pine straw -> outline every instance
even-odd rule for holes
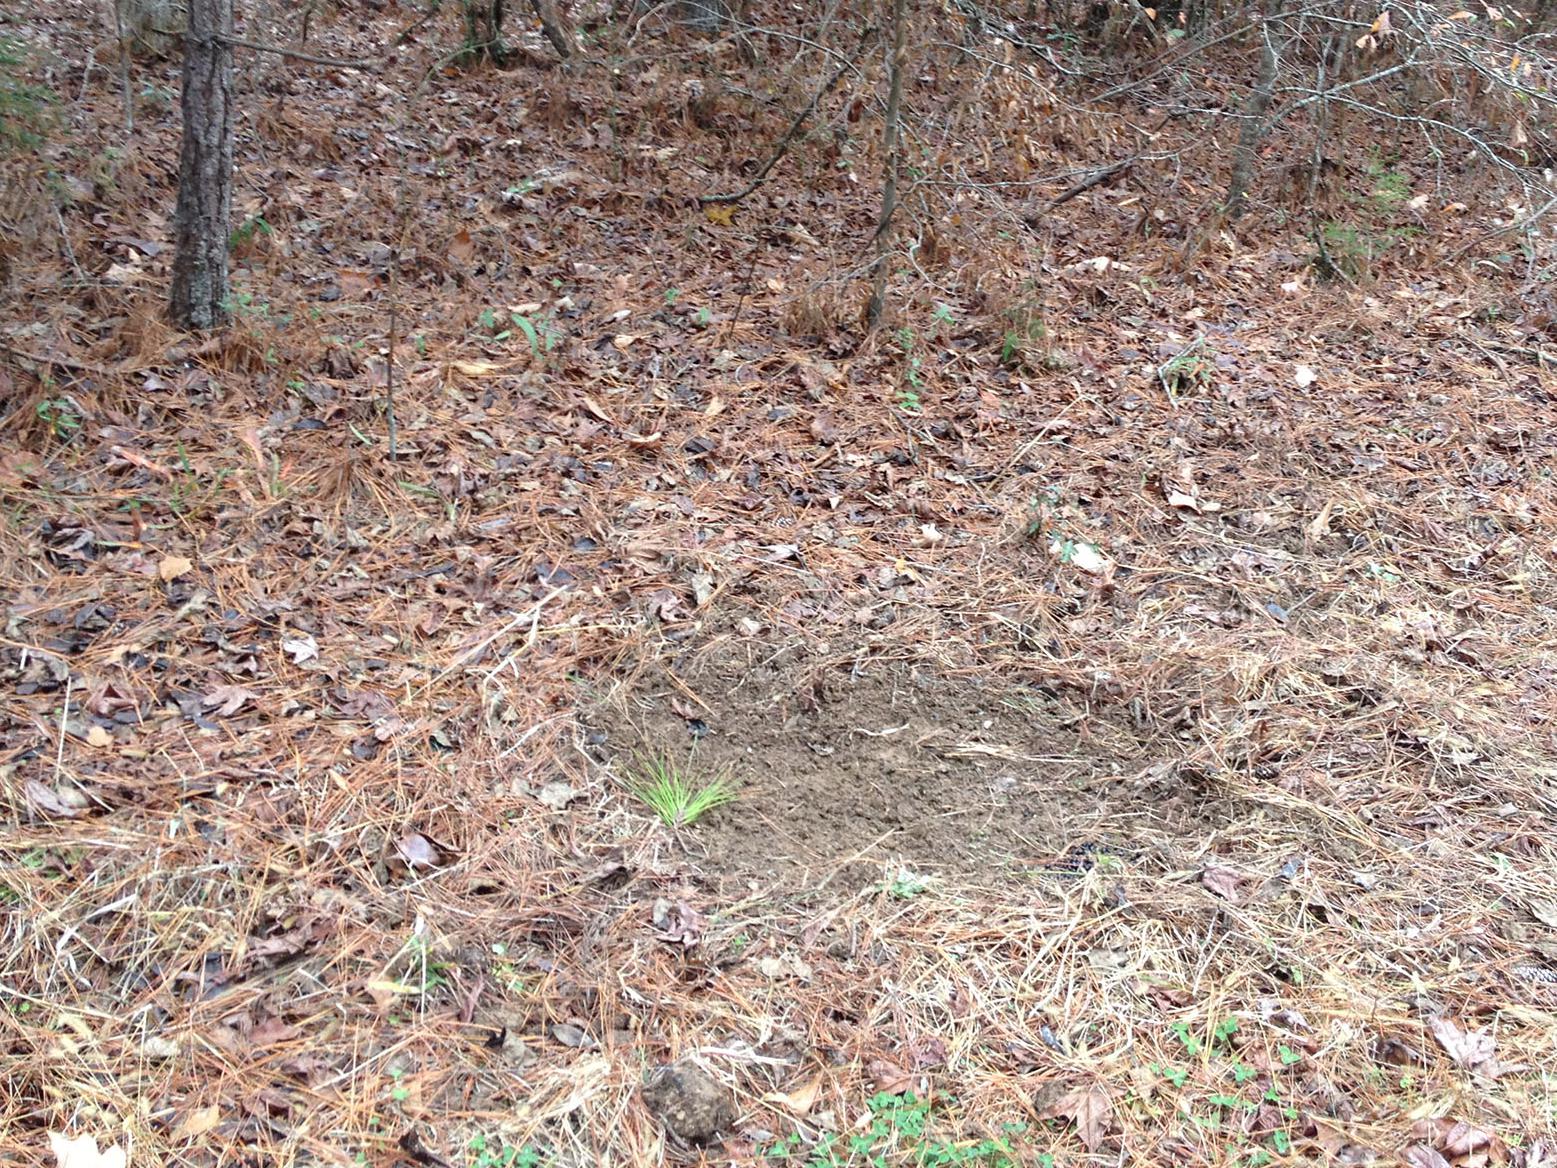
[[[922,372],[926,418],[891,409],[907,370],[888,339],[828,368],[800,342],[774,340],[802,280],[758,271],[735,325],[718,234],[651,240],[655,281],[577,277],[595,304],[551,362],[471,337],[473,303],[442,304],[441,276],[403,286],[427,341],[398,381],[403,459],[385,457],[373,362],[352,370],[301,298],[281,252],[245,276],[291,326],[249,320],[237,342],[165,359],[145,296],[98,285],[81,302],[132,323],[99,344],[38,269],[25,350],[107,365],[93,381],[56,366],[90,423],[63,448],[35,427],[6,430],[4,580],[4,957],[0,959],[0,1149],[10,1163],[46,1163],[45,1130],[90,1131],[145,1164],[469,1162],[473,1137],[544,1149],[555,1165],[641,1164],[750,1155],[777,1134],[853,1130],[878,1087],[932,1091],[946,1138],[974,1139],[1018,1121],[1022,1163],[1246,1164],[1233,1117],[1209,1123],[1239,1064],[1279,1101],[1250,1120],[1290,1132],[1294,1160],[1388,1158],[1457,1120],[1493,1134],[1493,1157],[1535,1165],[1553,1129],[1554,959],[1554,609],[1550,381],[1468,324],[1484,292],[1445,275],[1430,296],[1384,280],[1371,296],[1276,292],[1276,239],[1257,239],[1191,284],[1145,289],[1136,274],[1177,263],[1147,240],[1113,272],[1068,266],[1097,254],[1081,201],[1044,231],[1048,344],[1074,371],[1004,371],[993,361],[1034,241],[999,242],[1013,209],[984,200],[903,320],[923,332],[941,295],[967,314]],[[1078,877],[1018,864],[982,877],[946,870],[905,901],[889,840],[864,891],[762,885],[716,900],[681,841],[646,817],[574,715],[670,653],[711,650],[745,618],[759,643],[866,670],[912,661],[987,693],[1041,686],[1079,711],[1078,735],[1116,761],[1085,833],[1128,842],[1128,855]],[[742,1116],[723,1152],[672,1147],[638,1095],[647,1069],[685,1056],[733,1088]],[[1173,326],[1236,296],[1247,326],[1213,333],[1216,384],[1173,405],[1150,377]],[[1060,503],[1045,522],[1100,544],[1123,568],[1107,589],[1022,536],[1031,500],[1052,486]],[[1429,1029],[1436,1018],[1492,1036],[1503,1075],[1458,1066]],[[1066,1091],[1106,1091],[1112,1118],[1096,1149],[1055,1110]],[[662,323],[663,284],[726,315],[704,334]],[[569,262],[619,265],[620,239],[567,220]],[[844,215],[818,223],[817,271],[833,272],[860,236]],[[342,247],[365,238],[320,183],[306,198]],[[587,107],[663,100],[582,78],[570,93]],[[602,147],[569,198],[619,199]],[[1192,830],[1165,831],[1153,808],[1187,793],[1205,812]],[[659,901],[703,918],[690,947],[654,924]],[[550,295],[539,275],[521,289],[486,281],[467,294],[502,304]],[[382,330],[383,312],[349,290],[339,319]],[[511,157],[491,154],[483,191],[524,179]],[[809,295],[836,327],[843,296],[827,275]],[[353,175],[386,208],[395,175]],[[1167,502],[1175,490],[1221,505],[1200,515]],[[224,684],[254,693],[229,716],[218,713]],[[1294,361],[1321,369],[1317,387],[1292,389]],[[892,611],[884,631],[860,630],[860,609]],[[1067,134],[1092,142],[1086,115],[1067,111]]]

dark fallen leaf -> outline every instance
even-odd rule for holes
[[[558,1023],[550,1026],[548,1032],[551,1038],[560,1043],[571,1048],[580,1048],[594,1045],[582,1027],[572,1023]]]

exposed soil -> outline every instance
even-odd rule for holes
[[[727,635],[642,672],[634,685],[597,706],[591,719],[601,756],[628,782],[644,755],[673,759],[695,780],[727,773],[740,782],[740,799],[713,812],[682,835],[700,870],[752,878],[780,875],[786,882],[859,884],[894,869],[999,876],[1060,862],[1082,845],[1162,839],[1227,823],[1238,815],[1237,803],[1200,790],[1163,760],[1159,767],[1119,709],[1090,710],[1033,686],[997,686],[937,670],[930,664],[873,658],[868,651],[820,656],[797,644],[781,649]]]

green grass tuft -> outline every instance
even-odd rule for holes
[[[638,760],[638,780],[633,787],[633,793],[643,802],[668,826],[673,828],[692,825],[713,809],[735,802],[738,797],[737,786],[728,774],[722,773],[703,783],[697,782],[682,770],[667,755]]]

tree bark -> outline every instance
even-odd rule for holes
[[[1246,102],[1230,175],[1228,195],[1223,206],[1229,222],[1238,219],[1246,209],[1248,191],[1252,182],[1259,145],[1266,131],[1265,116],[1272,102],[1278,67],[1277,53],[1268,19],[1261,15],[1258,31],[1261,41],[1261,63],[1257,81]]]
[[[231,213],[234,144],[233,95],[232,0],[189,0],[183,69],[181,105],[183,124],[170,313],[174,323],[191,330],[213,329],[225,323],[229,315],[228,260]]]
[[[565,60],[569,59],[574,55],[571,31],[554,0],[531,0],[532,6],[541,24],[543,33],[560,57]]]
[[[874,329],[879,323],[885,304],[885,293],[891,254],[891,221],[896,208],[899,163],[900,121],[903,76],[906,66],[906,29],[907,17],[905,0],[892,0],[893,40],[889,69],[889,87],[884,129],[885,170],[881,214],[876,234],[877,256],[874,269],[872,294],[866,308],[865,321],[867,328]]]

